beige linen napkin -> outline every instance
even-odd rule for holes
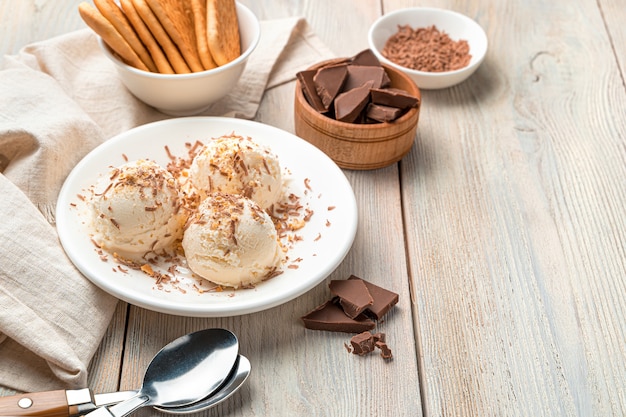
[[[0,385],[21,391],[85,387],[87,382],[87,367],[107,328],[118,300],[96,288],[78,272],[65,255],[59,243],[54,225],[54,214],[57,195],[68,173],[86,153],[112,136],[139,125],[169,117],[138,101],[118,80],[115,68],[100,51],[94,35],[88,28],[24,47],[18,55],[5,57],[0,77],[0,210],[3,220],[0,224]],[[332,55],[329,49],[322,44],[302,17],[261,22],[261,41],[248,62],[240,83],[228,96],[202,114],[206,116],[228,116],[253,119],[264,93],[268,89],[294,80],[296,72]]]

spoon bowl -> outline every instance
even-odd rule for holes
[[[224,401],[234,394],[244,383],[247,379],[251,370],[251,365],[249,361],[245,356],[239,355],[238,359],[229,377],[219,389],[212,395],[195,403],[183,406],[175,407],[164,407],[154,406],[155,409],[164,413],[173,414],[185,414],[196,413],[212,407]]]

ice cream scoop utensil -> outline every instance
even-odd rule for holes
[[[173,341],[159,351],[151,361],[145,373],[142,385],[137,394],[129,399],[110,407],[101,407],[87,415],[91,417],[123,417],[144,406],[179,407],[197,402],[217,392],[230,375],[238,356],[238,341],[235,335],[224,329],[208,329],[185,335]]]

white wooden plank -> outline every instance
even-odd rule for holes
[[[625,169],[624,128],[624,88],[595,2],[577,1],[563,8],[553,3],[492,3],[483,8],[479,2],[429,2],[425,4],[451,8],[475,18],[487,31],[491,44],[486,62],[469,82],[449,90],[425,92],[417,146],[401,167],[410,264],[423,360],[424,404],[429,415],[624,415],[625,337],[624,308],[624,236]],[[386,2],[386,9],[404,6],[407,2]]]

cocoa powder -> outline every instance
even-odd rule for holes
[[[398,32],[388,39],[382,51],[382,55],[393,62],[404,67],[416,70],[430,72],[440,72],[458,70],[468,65],[471,57],[467,40],[454,41],[445,32],[440,30],[435,26],[414,29],[408,25],[398,25]]]

